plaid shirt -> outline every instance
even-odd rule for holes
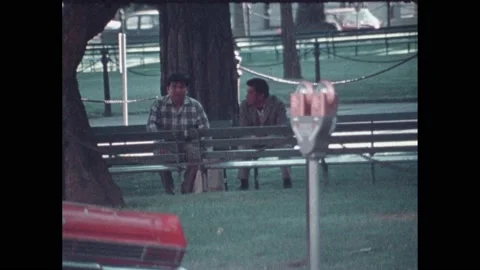
[[[185,97],[183,106],[178,109],[178,111],[174,108],[173,104],[169,96],[167,95],[154,101],[150,111],[147,124],[147,131],[151,131],[153,132],[163,130],[178,130],[193,129],[196,125],[199,128],[209,128],[209,122],[202,105],[196,100],[187,96]]]

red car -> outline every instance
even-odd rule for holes
[[[161,213],[146,213],[134,211],[118,210],[90,205],[68,202],[63,202],[62,220],[63,258],[64,269],[75,269],[82,268],[81,264],[97,265],[108,267],[126,267],[133,268],[138,267],[175,270],[179,269],[187,245],[179,219],[176,215]]]

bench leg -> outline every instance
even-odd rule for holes
[[[376,182],[375,173],[375,164],[373,161],[371,164],[372,183],[374,186]]]
[[[208,180],[208,173],[206,169],[202,168],[200,168],[201,173],[202,183],[203,192],[207,192],[209,191]]]
[[[223,169],[224,184],[225,190],[226,191],[228,191],[228,181],[227,176],[226,169]]]
[[[254,168],[254,183],[255,189],[259,190],[257,189],[259,189],[258,174],[258,168]]]
[[[180,169],[177,169],[177,184],[178,182],[177,188],[179,188],[179,191],[175,192],[177,193],[181,193],[181,184],[183,183],[182,178],[182,169],[178,168]]]
[[[329,182],[328,175],[328,165],[326,163],[324,158],[322,158],[321,161],[321,165],[323,174],[324,184],[325,187],[328,186]]]

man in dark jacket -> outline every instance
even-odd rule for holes
[[[247,81],[246,85],[248,87],[246,99],[241,102],[240,109],[240,113],[239,122],[240,126],[264,126],[287,125],[288,123],[285,104],[275,96],[269,94],[269,88],[268,84],[265,80],[258,78],[254,78]],[[238,178],[241,182],[240,189],[245,190],[249,189],[249,168],[242,168],[238,170]],[[291,188],[292,184],[290,176],[290,167],[280,167],[281,171],[284,188]]]

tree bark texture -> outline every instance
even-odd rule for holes
[[[182,72],[188,74],[191,79],[191,83],[189,87],[189,95],[201,102],[210,120],[230,120],[236,117],[238,110],[236,74],[233,39],[230,21],[230,15],[228,2],[211,4],[195,4],[169,3],[160,7],[161,18],[161,28],[162,94],[165,94],[166,88],[165,79],[174,72]]]
[[[264,14],[262,15],[266,16],[264,18],[264,29],[270,29],[270,4],[268,3],[264,3]]]
[[[296,47],[296,42],[294,30],[293,16],[291,3],[280,3],[281,15],[281,33],[283,48],[283,60],[284,78],[290,78],[295,79],[302,78],[301,73],[301,68],[299,59]]]
[[[246,36],[246,32],[244,19],[244,15],[243,4],[241,3],[235,3],[233,4],[234,8],[233,7],[234,12],[233,16],[234,18],[233,35],[237,37],[244,36]]]
[[[108,21],[114,16],[121,3],[86,2],[74,3],[67,2],[64,6],[63,16],[62,57],[62,117],[63,133],[62,140],[63,162],[64,200],[115,207],[124,205],[123,197],[119,188],[114,182],[108,170],[106,163],[96,149],[96,144],[88,120],[84,105],[81,99],[78,83],[76,76],[76,70],[84,54],[88,40],[103,30]]]

